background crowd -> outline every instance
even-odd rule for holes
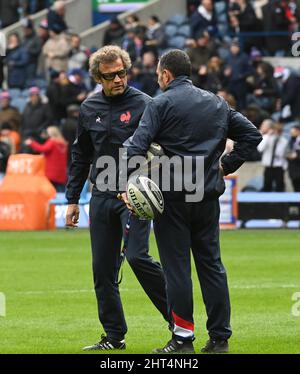
[[[129,73],[129,84],[153,96],[160,94],[155,71],[158,58],[165,51],[171,48],[186,49],[192,61],[192,81],[197,86],[223,96],[231,106],[244,113],[263,133],[264,139],[249,161],[261,161],[265,169],[262,191],[285,191],[284,174],[288,171],[294,190],[300,192],[300,71],[287,66],[273,66],[265,57],[292,57],[292,34],[299,31],[300,15],[300,0],[258,0],[254,1],[240,0],[219,1],[205,0],[187,0],[187,17],[182,15],[174,16],[163,24],[157,15],[152,15],[144,25],[136,15],[127,16],[124,23],[113,17],[102,44],[90,49],[82,45],[80,36],[71,31],[65,21],[65,7],[63,1],[0,0],[0,23],[2,28],[19,20],[22,22],[22,34],[13,33],[8,36],[6,56],[0,58],[0,155],[0,172],[4,173],[8,154],[20,152],[44,153],[48,163],[48,177],[59,190],[63,190],[67,172],[67,165],[70,155],[70,145],[74,141],[80,104],[89,95],[101,89],[92,82],[88,73],[88,59],[93,51],[106,44],[116,44],[129,51],[133,64]],[[35,29],[29,15],[49,6],[47,17]],[[53,166],[58,162],[66,167],[58,169],[56,175]],[[227,149],[233,146],[228,141]]]

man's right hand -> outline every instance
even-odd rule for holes
[[[69,204],[68,207],[66,215],[66,227],[72,228],[77,227],[78,227],[79,217],[79,205],[77,204]]]

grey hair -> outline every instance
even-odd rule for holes
[[[54,10],[57,10],[65,7],[66,3],[65,5],[65,1],[61,0],[58,0],[54,2],[53,7]]]

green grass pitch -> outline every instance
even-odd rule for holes
[[[0,353],[82,353],[81,347],[96,342],[100,336],[101,330],[97,319],[96,302],[93,289],[89,235],[87,230],[63,231],[54,232],[0,233],[0,292],[4,293],[6,298],[6,317],[0,317]],[[291,296],[296,292],[300,292],[300,232],[289,230],[242,230],[221,232],[222,258],[227,270],[231,295],[233,336],[230,341],[230,352],[235,353],[300,353],[300,318],[292,314],[293,301]],[[124,274],[121,291],[129,331],[126,337],[127,349],[124,353],[151,353],[152,349],[164,345],[170,337],[167,327],[162,318],[145,295],[127,264],[124,268]],[[193,271],[194,284],[195,348],[198,353],[207,339],[205,324],[205,314],[198,282]],[[157,258],[157,251],[153,234],[151,234],[151,252]]]

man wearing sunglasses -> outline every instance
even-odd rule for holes
[[[118,287],[118,273],[120,262],[120,250],[123,233],[128,225],[128,211],[123,203],[117,199],[117,188],[107,188],[107,178],[102,178],[105,171],[104,157],[113,157],[116,165],[116,170],[109,175],[110,183],[114,185],[111,178],[117,181],[118,171],[119,150],[123,142],[133,134],[138,125],[145,107],[151,100],[149,96],[127,85],[127,71],[132,66],[128,53],[116,46],[105,46],[92,55],[90,59],[90,74],[97,83],[102,85],[102,92],[95,94],[84,101],[81,107],[77,137],[73,145],[71,163],[67,188],[68,209],[65,223],[69,227],[76,227],[79,219],[79,208],[78,203],[81,191],[88,176],[91,164],[90,180],[94,184],[90,206],[90,230],[92,250],[94,283],[98,307],[99,319],[105,332],[98,343],[84,348],[86,350],[101,350],[124,349],[126,344],[124,339],[127,329]],[[164,276],[160,264],[152,259],[148,253],[148,246],[150,226],[148,221],[141,221],[131,215],[126,257],[139,282],[155,306],[168,322],[168,317]]]

